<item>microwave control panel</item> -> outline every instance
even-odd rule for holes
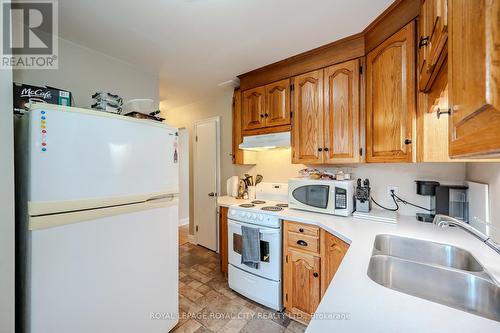
[[[347,190],[343,188],[335,187],[335,209],[346,209],[347,207]]]

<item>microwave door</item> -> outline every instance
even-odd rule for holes
[[[330,186],[326,185],[303,185],[305,186],[300,186],[293,190],[292,197],[299,202],[304,209],[311,208],[316,208],[320,211],[327,210],[328,206]]]

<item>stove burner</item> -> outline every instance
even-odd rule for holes
[[[266,202],[262,200],[255,200],[250,202],[253,204],[265,204]]]
[[[287,208],[288,206],[288,204],[284,203],[279,203],[275,205],[276,207]]]
[[[261,210],[268,211],[276,212],[279,211],[283,210],[283,208],[275,206],[265,206],[267,207],[262,207]]]
[[[241,204],[238,206],[245,208],[250,208],[256,206],[253,204]]]

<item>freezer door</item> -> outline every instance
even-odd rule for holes
[[[30,162],[29,175],[29,197],[30,215],[39,215],[123,204],[133,202],[140,202],[152,197],[178,192],[177,134],[175,129],[165,124],[113,115],[94,111],[72,108],[65,111],[48,108],[37,108],[30,111],[29,134],[29,158]]]

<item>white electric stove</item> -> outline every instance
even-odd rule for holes
[[[228,230],[229,258],[228,281],[231,289],[263,305],[279,311],[283,310],[282,299],[282,222],[277,213],[287,208],[286,200],[287,200],[288,185],[283,183],[262,183],[257,189],[256,200],[250,200],[246,203],[230,206],[228,213]],[[241,226],[249,226],[259,229],[261,259],[257,269],[241,264],[241,247],[242,243]]]

